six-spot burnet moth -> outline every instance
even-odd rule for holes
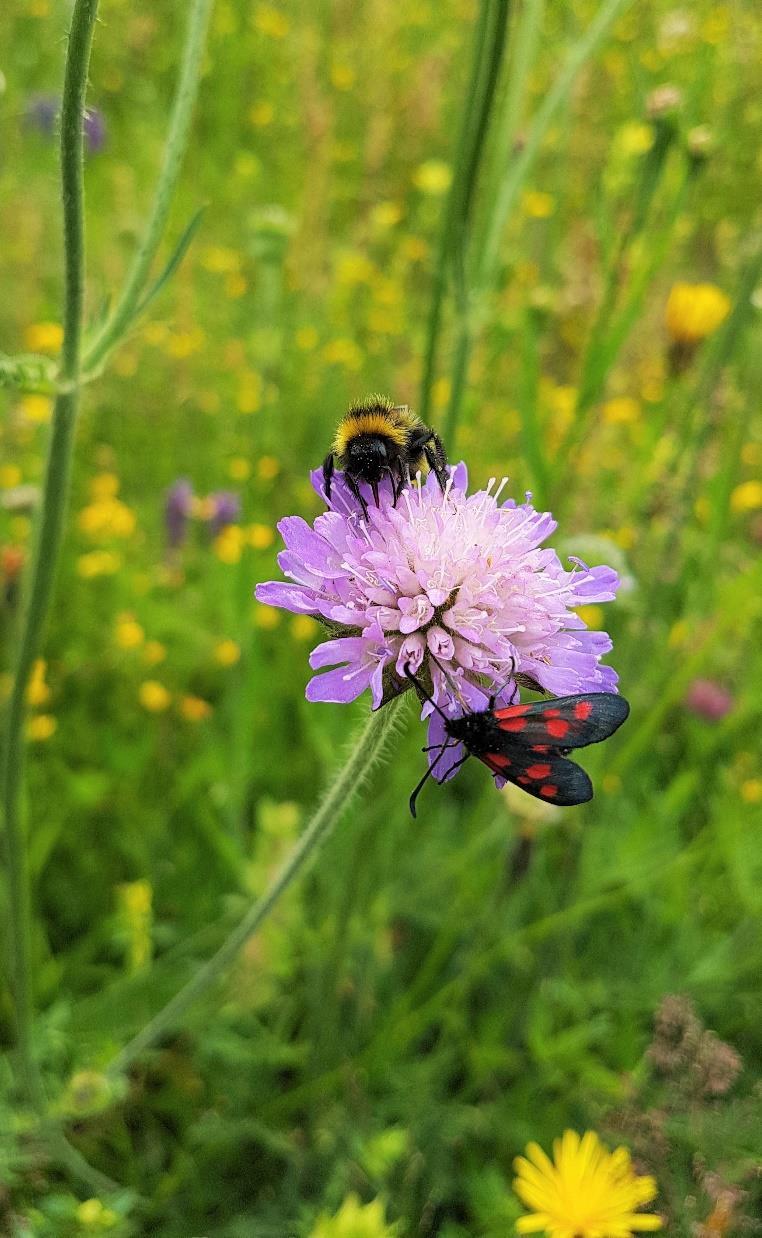
[[[586,693],[496,708],[496,696],[491,696],[487,708],[455,718],[446,715],[409,668],[404,670],[422,698],[428,700],[444,721],[447,737],[410,797],[410,811],[415,818],[417,796],[449,748],[462,744],[467,752],[452,768],[456,768],[471,756],[479,758],[491,771],[545,802],[563,806],[580,804],[593,798],[593,788],[589,776],[581,767],[566,758],[567,751],[602,741],[615,732],[629,715],[629,704],[622,696],[611,693]]]

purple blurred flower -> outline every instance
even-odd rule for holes
[[[234,492],[224,491],[218,491],[209,496],[214,508],[210,520],[210,525],[212,532],[215,536],[225,527],[236,522],[240,516],[241,508],[239,497]]]
[[[717,681],[706,679],[695,679],[689,687],[685,699],[685,704],[689,710],[700,717],[712,722],[718,722],[729,713],[733,706],[733,698],[730,692]]]
[[[40,92],[29,97],[24,110],[24,120],[28,127],[37,131],[46,137],[52,137],[56,134],[60,112],[60,99],[56,94]],[[106,139],[106,128],[104,116],[96,107],[86,108],[83,115],[83,130],[86,148],[89,154],[97,154],[103,149]]]
[[[452,716],[486,706],[490,689],[500,687],[500,701],[514,700],[518,694],[513,672],[527,675],[553,694],[616,690],[617,674],[599,661],[612,647],[608,634],[589,630],[572,608],[613,599],[619,580],[609,567],[588,568],[579,560],[566,572],[554,550],[539,548],[557,526],[550,514],[538,512],[528,503],[498,502],[505,483],[467,496],[467,470],[462,463],[452,470],[447,494],[443,496],[433,474],[419,488],[411,487],[392,508],[389,483],[381,483],[379,508],[370,500],[367,522],[339,473],[333,484],[329,509],[310,526],[301,517],[287,517],[277,525],[287,547],[277,561],[291,583],[269,582],[256,587],[258,601],[322,619],[332,635],[311,653],[310,666],[322,672],[311,679],[305,692],[310,701],[350,702],[370,686],[374,709],[405,687],[404,668],[429,672],[436,701]],[[443,719],[433,713],[429,742],[436,745],[444,735]],[[313,488],[325,499],[320,471],[312,473]],[[447,750],[453,764],[458,759],[458,748]],[[432,715],[432,705],[425,703],[421,717]]]
[[[178,479],[169,489],[166,494],[164,511],[168,545],[172,549],[176,549],[183,544],[186,536],[188,519],[191,513],[193,498],[193,491],[191,483],[186,479]]]

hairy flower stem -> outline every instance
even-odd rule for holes
[[[88,373],[97,370],[140,312],[146,281],[163,235],[188,143],[192,115],[198,91],[201,64],[209,21],[214,0],[192,0],[177,89],[168,131],[163,163],[156,186],[153,203],[142,240],[138,246],[116,305],[98,334],[85,351],[84,368]]]
[[[394,732],[402,697],[372,714],[355,739],[346,761],[337,773],[303,833],[266,891],[245,914],[212,957],[197,971],[193,977],[114,1058],[106,1070],[111,1074],[125,1070],[146,1050],[151,1047],[182,1018],[193,1003],[216,984],[243,946],[262,924],[301,871],[330,835],[365,779],[381,757]]]
[[[2,771],[2,796],[4,816],[18,1047],[22,1082],[28,1100],[38,1109],[44,1107],[44,1095],[32,1047],[33,997],[30,951],[31,904],[25,831],[21,805],[24,749],[23,731],[25,696],[32,665],[37,654],[53,588],[65,516],[79,394],[80,359],[84,289],[83,142],[82,123],[89,61],[98,0],[76,0],[73,10],[66,63],[61,122],[61,158],[65,279],[61,375],[68,389],[56,398],[46,466],[46,472],[21,622],[12,689],[7,714]]]

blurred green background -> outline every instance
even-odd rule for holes
[[[324,458],[337,418],[350,400],[378,390],[419,409],[428,314],[477,8],[467,1],[216,2],[191,143],[165,251],[201,205],[203,220],[179,271],[83,398],[66,543],[44,650],[30,689],[28,784],[39,1054],[53,1106],[76,1147],[122,1187],[93,1199],[49,1159],[13,1086],[11,992],[0,993],[0,1035],[8,1051],[0,1078],[0,1231],[15,1235],[330,1236],[510,1234],[521,1209],[511,1191],[512,1161],[530,1138],[546,1146],[568,1126],[627,1143],[658,1181],[669,1234],[747,1234],[761,1217],[762,773],[759,768],[762,493],[760,198],[762,12],[754,0],[635,1],[611,26],[543,133],[474,306],[474,344],[455,432],[450,411],[459,320],[449,295],[428,415],[479,486],[501,475],[559,515],[558,551],[617,565],[627,579],[616,604],[586,609],[587,623],[609,630],[632,720],[616,738],[585,760],[597,787],[593,803],[561,813],[496,789],[480,767],[426,793],[414,824],[406,800],[421,771],[422,729],[410,709],[390,755],[308,874],[241,956],[227,982],[118,1085],[106,1087],[98,1071],[220,942],[290,847],[368,706],[308,706],[303,695],[317,625],[255,604],[253,585],[276,575],[279,516],[320,510],[306,474]],[[60,344],[62,250],[55,124],[69,7],[57,0],[9,0],[0,27],[0,350],[55,354]],[[121,278],[150,203],[181,46],[186,4],[103,0],[87,99],[97,111],[87,160],[88,310],[93,319]],[[476,266],[500,184],[531,139],[533,120],[598,9],[590,0],[540,4],[511,5],[507,49],[477,192],[470,255]],[[40,485],[52,403],[46,395],[1,391],[0,396],[0,693],[8,694],[11,638],[30,530],[30,488]],[[732,1081],[713,1089],[693,1063],[659,1071],[648,1051],[656,1009],[670,993],[690,997],[700,1020],[740,1054]],[[194,490],[182,546],[167,546],[165,494],[182,477]],[[232,492],[230,524],[214,526],[219,492]],[[514,94],[524,50],[527,90]]]

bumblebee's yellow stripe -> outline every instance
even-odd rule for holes
[[[401,418],[377,411],[359,411],[355,413],[350,411],[342,420],[337,429],[333,445],[333,450],[337,456],[342,456],[351,440],[362,434],[378,435],[387,438],[401,448],[405,445],[410,424]]]

